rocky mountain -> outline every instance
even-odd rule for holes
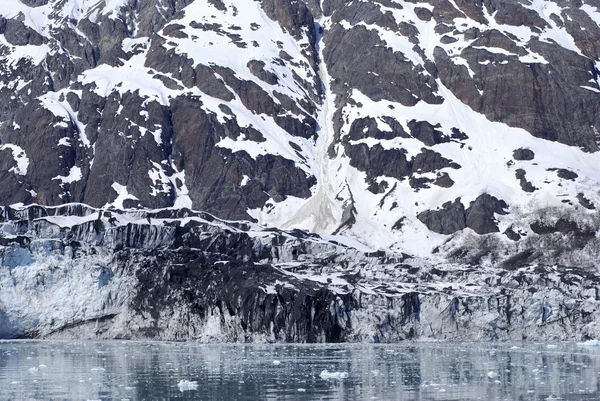
[[[3,206],[0,240],[0,337],[74,335],[88,337],[144,337],[244,341],[393,341],[409,338],[597,338],[599,258],[600,152],[600,4],[595,0],[320,0],[4,0],[0,8],[0,201]]]

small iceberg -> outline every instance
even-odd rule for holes
[[[281,364],[282,363],[278,360],[274,360],[273,362],[274,363],[272,364],[276,366]]]
[[[177,386],[181,392],[193,390],[197,390],[198,388],[198,382],[196,381],[180,380]]]
[[[348,373],[346,372],[329,372],[329,371],[325,369],[320,373],[320,377],[325,380],[338,379],[343,379],[348,377]]]

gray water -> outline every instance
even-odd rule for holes
[[[553,400],[600,400],[600,345],[568,343],[549,344],[543,343],[496,344],[492,343],[410,343],[390,345],[205,345],[192,343],[51,341],[0,341],[0,400],[322,400]]]

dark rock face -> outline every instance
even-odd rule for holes
[[[552,169],[548,169],[548,171],[556,171],[557,176],[560,178],[567,180],[574,180],[578,178],[578,174],[574,172],[567,169],[563,169],[551,168]]]
[[[146,262],[136,272],[139,288],[136,299],[132,303],[137,306],[139,314],[149,310],[156,311],[153,317],[158,321],[162,303],[176,304],[181,300],[191,300],[189,307],[200,320],[205,319],[217,310],[223,315],[235,316],[241,329],[235,341],[251,341],[255,334],[272,332],[275,342],[341,342],[348,338],[351,328],[344,324],[350,314],[357,306],[351,296],[339,296],[325,288],[314,288],[300,284],[300,290],[282,286],[271,294],[257,289],[288,278],[269,265],[255,266],[241,263],[215,264],[215,258],[177,252],[171,253],[140,255],[140,259]],[[149,328],[143,335],[152,338],[160,337],[162,328],[158,325],[155,330]],[[168,280],[156,283],[157,272]]]
[[[505,202],[487,194],[483,194],[470,204],[469,208],[466,211],[466,226],[472,229],[479,234],[486,234],[499,231],[494,219],[495,214],[503,215],[508,213],[505,209],[509,206]]]
[[[580,204],[587,209],[593,210],[595,209],[595,205],[588,199],[587,199],[583,193],[578,193],[577,196],[577,198]]]
[[[460,169],[458,164],[444,158],[438,153],[424,148],[420,153],[408,160],[404,152],[400,150],[388,150],[378,145],[369,148],[367,145],[362,144],[357,146],[350,145],[346,145],[346,153],[350,158],[350,165],[361,171],[366,171],[368,179],[373,179],[380,176],[392,177],[401,180],[416,174],[436,172],[444,168]],[[424,182],[431,182],[429,178]],[[413,188],[417,187],[410,184]]]
[[[531,182],[526,179],[526,171],[522,169],[517,169],[515,173],[515,177],[519,180],[519,186],[520,184],[522,190],[526,192],[534,192],[537,188],[533,186]]]
[[[580,229],[580,228],[576,222],[569,221],[561,218],[559,219],[553,224],[548,225],[540,222],[535,222],[530,225],[531,229],[537,234],[545,234],[554,233],[558,232],[567,234],[570,233],[574,234],[578,236],[594,236],[594,232],[591,232]]]
[[[534,152],[529,149],[521,148],[517,149],[513,152],[513,158],[516,160],[533,160],[535,156]]]
[[[421,213],[416,217],[432,231],[442,234],[452,234],[465,228],[470,228],[478,234],[487,234],[499,231],[494,218],[495,214],[507,214],[505,210],[508,206],[505,202],[487,194],[482,194],[465,209],[459,198],[452,202],[448,202],[443,205],[441,210],[430,210]]]
[[[445,142],[449,142],[449,138],[447,137],[435,127],[426,121],[419,121],[411,120],[408,124],[410,130],[413,137],[419,140],[428,146],[433,146]]]
[[[448,202],[442,205],[442,209],[423,212],[416,217],[432,231],[442,234],[452,234],[467,227],[465,219],[465,209],[459,198],[452,202]]]

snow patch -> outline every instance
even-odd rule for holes
[[[82,173],[81,168],[76,166],[73,166],[70,170],[69,174],[66,176],[57,176],[51,179],[53,180],[57,180],[61,181],[62,184],[68,184],[81,180],[83,176]]]
[[[180,391],[181,392],[198,390],[198,381],[180,380],[177,385]]]
[[[22,148],[16,145],[12,144],[7,144],[0,146],[0,151],[8,149],[12,150],[12,155],[15,162],[16,162],[16,166],[11,167],[8,171],[13,172],[17,175],[27,175],[27,172],[30,161],[25,152]]]
[[[119,209],[124,209],[123,202],[129,199],[134,200],[138,200],[138,198],[128,193],[127,187],[122,185],[115,182],[111,186],[117,193],[117,198],[110,204]]]

